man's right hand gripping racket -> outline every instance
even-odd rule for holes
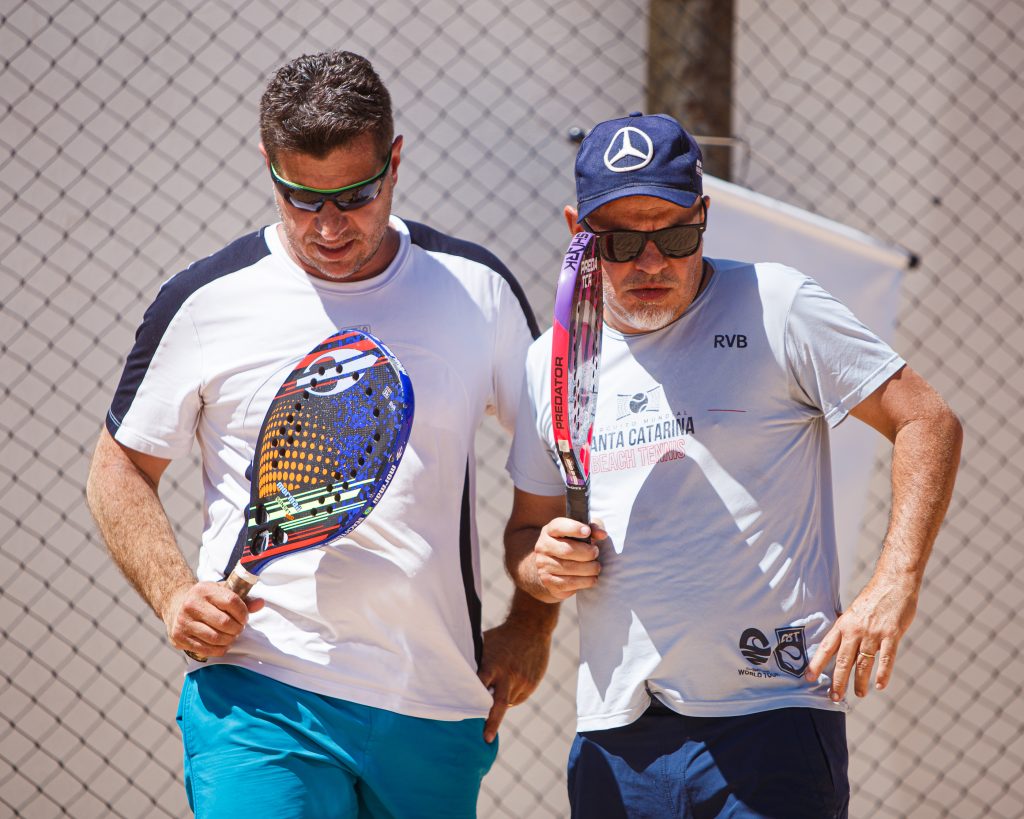
[[[603,322],[602,273],[595,235],[581,231],[573,236],[564,258],[556,291],[553,322],[551,368],[551,415],[555,443],[567,490],[567,517],[589,525],[589,497],[592,435],[596,411]]]
[[[378,504],[396,471],[410,436],[414,410],[413,385],[398,360],[378,339],[362,331],[347,328],[328,337],[304,357],[285,380],[270,405],[257,440],[247,517],[228,565],[226,586],[244,599],[265,567],[281,557],[323,545],[354,530]],[[201,662],[206,659],[186,650],[187,655]]]

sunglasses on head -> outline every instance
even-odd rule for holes
[[[353,210],[369,204],[379,196],[384,184],[384,178],[391,164],[391,153],[381,171],[369,179],[336,189],[318,189],[287,181],[281,177],[271,162],[270,169],[273,180],[288,203],[297,209],[309,212],[319,212],[327,201],[331,201],[341,211]]]
[[[606,261],[619,263],[633,261],[640,256],[646,246],[648,240],[653,241],[661,254],[668,258],[683,258],[693,255],[700,246],[701,236],[706,227],[706,211],[702,222],[668,227],[653,231],[620,230],[600,231],[593,231],[597,239],[598,254]]]

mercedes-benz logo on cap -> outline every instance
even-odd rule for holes
[[[619,129],[612,138],[604,154],[604,164],[611,171],[616,173],[633,171],[645,167],[652,161],[654,154],[653,144],[649,136],[641,130],[632,126],[626,126]]]

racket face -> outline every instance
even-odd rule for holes
[[[276,558],[321,545],[354,530],[376,506],[394,475],[408,442],[415,408],[411,382],[398,360],[379,340],[361,330],[347,329],[330,336],[304,357],[286,379],[269,407],[258,439],[240,564],[255,575]]]
[[[551,371],[551,416],[555,443],[567,487],[584,487],[589,483],[591,447],[596,406],[601,348],[603,303],[601,266],[593,233],[581,232],[573,236],[563,261],[556,292],[553,325]]]

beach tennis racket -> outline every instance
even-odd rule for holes
[[[581,232],[573,236],[563,261],[556,291],[553,321],[551,368],[551,412],[554,440],[566,487],[566,516],[589,525],[589,507],[591,448],[596,409],[602,334],[602,271],[594,234]]]
[[[408,441],[415,411],[412,383],[396,357],[376,338],[360,330],[348,329],[333,334],[302,358],[283,383],[269,407],[257,440],[246,519],[227,569],[227,587],[244,599],[264,568],[277,559],[322,545],[353,530],[374,510],[394,476]],[[195,660],[206,660],[190,652],[185,652]]]

